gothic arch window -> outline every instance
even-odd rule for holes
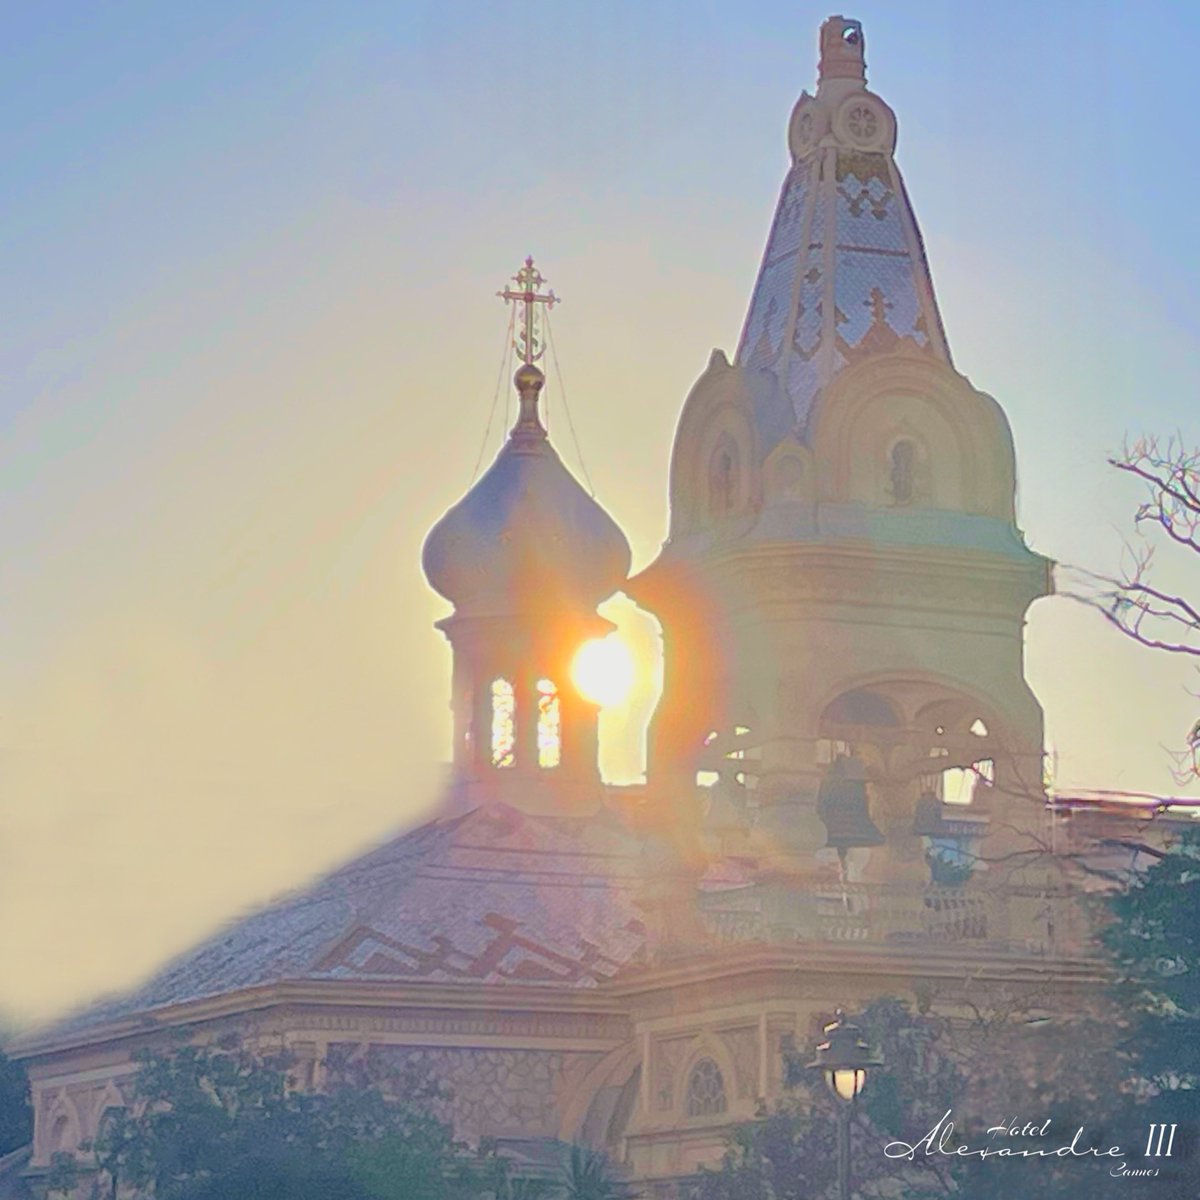
[[[685,1096],[685,1110],[688,1117],[719,1115],[726,1111],[727,1103],[724,1079],[719,1067],[711,1058],[702,1058],[693,1067],[688,1078]]]
[[[538,764],[541,769],[557,768],[561,760],[561,708],[558,688],[552,680],[544,678],[537,682],[537,704],[538,708],[537,735]]]
[[[511,768],[515,763],[515,729],[516,713],[515,694],[512,682],[498,677],[491,683],[491,764],[498,768]]]
[[[735,448],[725,439],[718,445],[711,458],[709,468],[709,507],[710,517],[719,518],[733,511],[735,507],[738,487],[738,466]]]
[[[890,493],[894,503],[900,505],[911,503],[915,495],[915,480],[917,457],[916,445],[911,439],[903,438],[893,444],[889,458]]]

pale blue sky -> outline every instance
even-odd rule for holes
[[[3,754],[0,765],[0,1009],[31,1017],[132,979],[228,915],[314,872],[427,808],[447,738],[448,656],[430,623],[444,611],[419,578],[423,532],[469,483],[491,401],[505,316],[493,293],[531,251],[565,301],[554,324],[569,397],[598,496],[624,526],[643,566],[663,538],[669,444],[682,399],[715,345],[733,352],[786,162],[785,124],[798,93],[814,84],[819,7],[805,4],[11,4],[0,7],[0,468]],[[1200,16],[1191,5],[890,3],[852,7],[865,26],[870,84],[899,114],[899,158],[924,234],[955,363],[1007,408],[1018,445],[1022,523],[1034,548],[1061,560],[1111,566],[1138,494],[1102,464],[1127,433],[1180,431],[1200,441],[1200,239],[1195,65],[1200,53]],[[1029,664],[1067,784],[1169,789],[1165,751],[1194,718],[1184,666],[1126,648],[1096,618],[1049,600],[1031,614]],[[62,949],[52,967],[35,965],[50,936]],[[1194,563],[1169,575],[1200,594]]]

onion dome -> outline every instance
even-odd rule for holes
[[[592,608],[623,586],[632,563],[629,543],[616,523],[569,472],[548,440],[536,408],[545,377],[539,368],[526,362],[513,379],[521,400],[519,418],[492,466],[431,530],[423,548],[423,567],[430,585],[461,613],[495,615],[532,611],[568,603]]]

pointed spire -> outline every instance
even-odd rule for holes
[[[860,22],[835,15],[822,24],[817,95],[802,94],[792,114],[788,137],[793,163],[786,178],[751,301],[736,360],[740,367],[771,372],[791,403],[801,437],[816,399],[842,369],[861,358],[896,353],[928,355],[951,365],[920,233],[894,158],[896,124],[893,112],[865,83],[865,40]],[[779,437],[773,409],[765,409],[759,422],[762,454],[768,454]]]
[[[865,61],[865,46],[862,24],[858,21],[837,15],[829,17],[822,25],[820,32],[820,54],[818,68],[818,85],[824,85],[828,80],[837,79],[855,80],[865,85],[866,78]]]

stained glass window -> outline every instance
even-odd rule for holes
[[[538,764],[540,768],[553,768],[559,765],[561,758],[561,719],[559,694],[556,685],[550,679],[540,679],[537,685],[538,717],[537,730]]]
[[[505,679],[499,678],[492,682],[491,689],[492,716],[491,745],[491,761],[493,766],[500,768],[513,767],[515,760],[515,696],[512,684]]]

